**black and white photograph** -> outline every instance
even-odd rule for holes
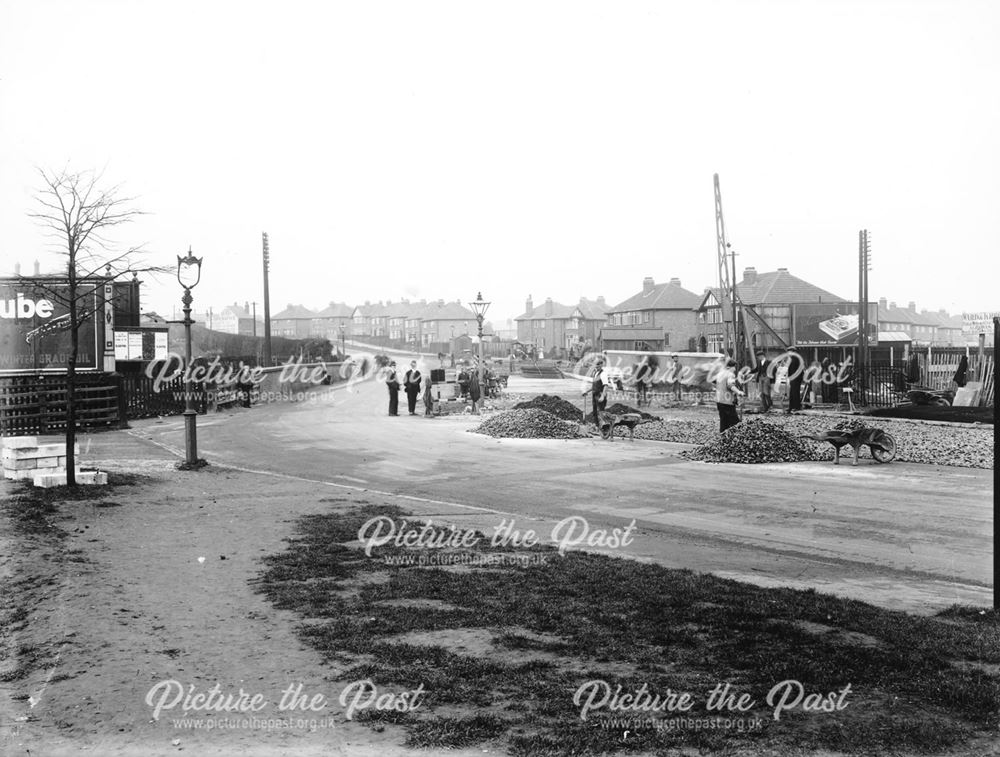
[[[987,0],[426,1],[0,0],[0,753],[5,757],[439,757],[986,757],[1000,754],[1000,615],[996,560],[996,344],[1000,336],[1000,4]]]

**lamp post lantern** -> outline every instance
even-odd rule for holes
[[[185,331],[186,349],[185,371],[186,375],[185,388],[185,408],[183,412],[185,432],[185,468],[198,468],[196,430],[196,421],[197,411],[194,404],[194,383],[191,377],[192,345],[191,332],[191,306],[193,299],[191,291],[200,281],[202,258],[194,257],[190,248],[186,257],[177,256],[177,278],[184,290],[182,298]]]
[[[478,364],[477,373],[481,396],[484,396],[483,377],[483,348],[482,344],[483,332],[483,323],[486,312],[491,303],[482,299],[481,291],[479,292],[475,301],[471,302],[470,305],[476,317],[478,326]]]

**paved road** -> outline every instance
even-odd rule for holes
[[[988,604],[991,600],[992,540],[991,471],[897,463],[885,466],[864,462],[857,467],[819,463],[744,466],[691,463],[675,455],[684,446],[647,441],[553,440],[498,440],[465,431],[476,423],[473,417],[426,419],[404,415],[387,417],[384,385],[369,383],[323,390],[307,402],[275,404],[199,418],[199,453],[211,462],[409,497],[408,506],[425,516],[491,532],[506,518],[545,537],[565,517],[583,516],[593,531],[638,524],[634,542],[617,553],[767,585],[810,587],[914,612],[932,612],[954,603]],[[135,423],[132,431],[92,436],[90,458],[141,457],[139,450],[176,451],[184,445],[181,418]]]

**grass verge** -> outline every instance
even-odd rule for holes
[[[809,754],[821,749],[854,754],[938,753],[997,728],[1000,696],[1000,623],[995,613],[959,607],[928,619],[811,591],[762,588],[716,577],[594,554],[557,552],[544,546],[529,551],[536,561],[478,567],[466,559],[454,567],[426,567],[397,560],[413,550],[385,545],[366,556],[356,540],[360,525],[379,515],[400,523],[408,515],[397,507],[339,507],[338,512],[304,517],[286,551],[269,557],[257,587],[278,607],[296,611],[305,619],[298,633],[339,669],[341,680],[370,679],[379,687],[425,687],[423,705],[401,717],[366,716],[374,724],[392,723],[406,730],[408,744],[442,749],[493,743],[522,755],[581,755],[629,752],[669,754],[684,746],[721,754]],[[648,694],[664,704],[672,694],[690,693],[692,709],[596,706],[585,716],[574,697],[588,681],[599,691]],[[708,709],[709,692],[727,684],[734,700],[744,694],[753,702],[744,712]],[[793,699],[798,687],[835,711],[808,711],[800,704],[776,713],[777,698],[787,689]],[[511,552],[483,541],[460,552],[483,560]]]

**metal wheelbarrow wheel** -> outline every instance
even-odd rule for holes
[[[897,448],[895,440],[891,435],[883,433],[877,443],[870,444],[869,446],[873,459],[880,463],[887,463],[892,461],[896,456]]]

